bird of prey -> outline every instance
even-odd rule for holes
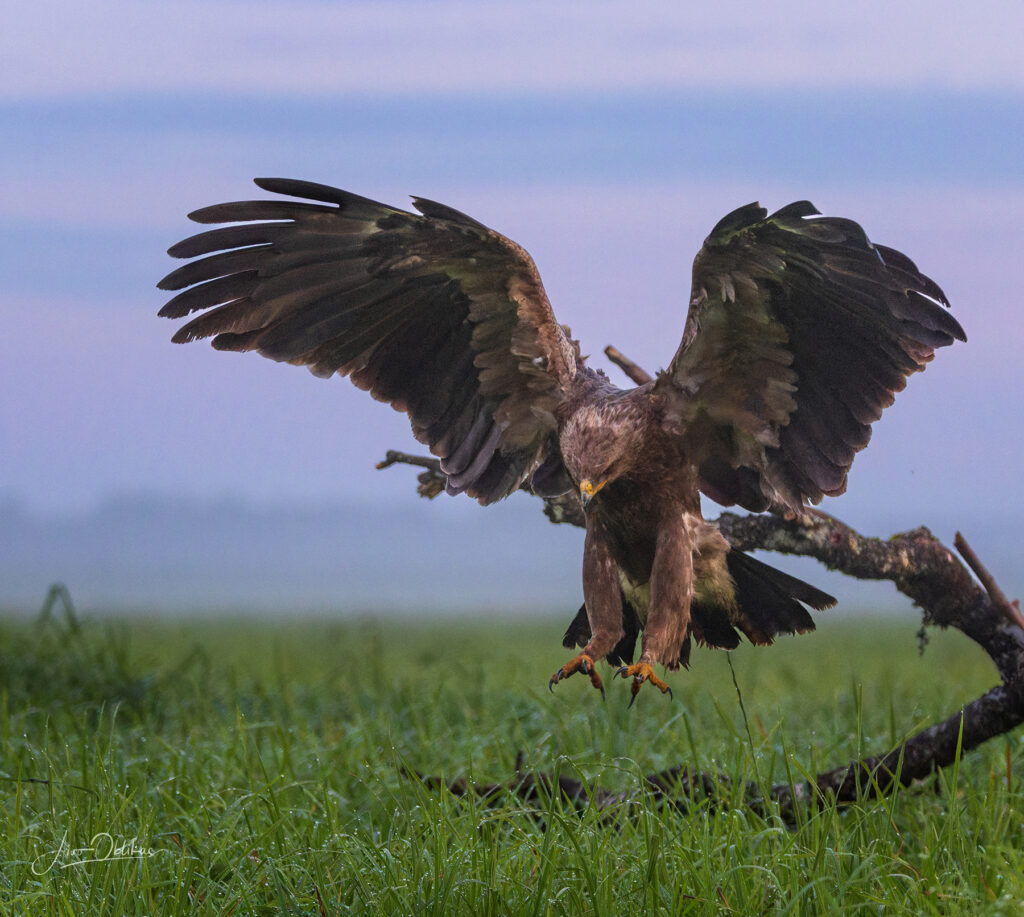
[[[716,224],[694,260],[691,295],[680,345],[666,367],[649,383],[622,390],[585,362],[578,344],[556,318],[532,259],[518,244],[449,206],[414,197],[415,214],[321,184],[285,179],[256,179],[257,186],[282,198],[227,203],[196,210],[189,217],[200,224],[232,224],[199,233],[171,247],[169,255],[191,260],[160,281],[161,290],[182,290],[159,311],[170,319],[201,312],[172,336],[177,343],[210,337],[216,350],[255,351],[274,360],[304,365],[319,377],[339,374],[409,416],[414,436],[439,458],[449,494],[467,493],[486,505],[526,485],[541,496],[575,491],[587,516],[582,571],[584,607],[566,633],[566,645],[581,648],[551,679],[552,685],[579,670],[604,692],[595,664],[606,657],[632,685],[633,698],[644,682],[669,690],[654,668],[688,665],[691,643],[734,648],[741,632],[754,644],[815,627],[808,611],[835,604],[830,595],[734,550],[700,512],[700,492],[721,504],[798,514],[809,504],[843,492],[854,455],[868,444],[871,425],[938,348],[966,338],[943,293],[904,253],[870,242],[858,223],[823,216],[806,200],[769,213],[755,203],[739,208]],[[636,636],[642,629],[641,653],[632,663]]]

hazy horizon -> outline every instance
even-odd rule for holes
[[[39,609],[51,583],[67,584],[77,608],[88,614],[248,614],[276,616],[394,614],[452,616],[469,614],[542,615],[563,629],[581,602],[580,569],[583,530],[547,521],[540,501],[522,493],[487,509],[443,496],[431,502],[415,496],[413,469],[394,468],[406,486],[406,501],[387,505],[359,499],[298,505],[249,502],[237,497],[177,499],[157,494],[123,494],[71,512],[38,512],[12,501],[0,502],[0,613],[32,614]],[[830,571],[812,559],[762,553],[762,559],[833,593],[840,601],[835,614],[866,613],[915,617],[909,602],[889,583],[859,581]],[[1024,593],[1014,536],[1018,522],[1010,511],[998,518],[958,520],[935,533],[949,546],[955,529],[960,529],[1010,596]],[[893,528],[880,519],[860,529],[862,535],[884,537],[918,526],[914,519]]]

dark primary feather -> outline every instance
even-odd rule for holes
[[[778,504],[796,509],[805,501],[843,493],[853,456],[869,442],[870,428],[913,372],[922,370],[937,348],[966,338],[940,288],[900,252],[871,243],[860,226],[850,220],[821,217],[808,201],[791,204],[771,215],[755,204],[740,208],[719,221],[694,261],[692,298],[682,342],[667,371],[659,376],[653,393],[666,412],[666,424],[686,440],[688,454],[699,464],[703,490],[716,501],[759,511]]]
[[[553,315],[532,260],[519,246],[454,209],[419,198],[413,200],[422,215],[411,214],[325,185],[285,179],[257,179],[261,189],[306,199],[247,201],[205,207],[189,215],[196,223],[237,223],[197,234],[170,248],[172,256],[197,259],[166,275],[160,288],[180,291],[159,313],[174,318],[202,312],[173,335],[177,343],[213,336],[213,346],[225,350],[256,350],[271,359],[305,365],[317,375],[343,374],[376,397],[409,414],[415,435],[441,457],[451,492],[465,491],[487,503],[513,492],[530,472],[556,449],[554,412],[577,370],[576,354]]]

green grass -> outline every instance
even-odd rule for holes
[[[568,654],[559,646],[562,618],[474,622],[372,621],[270,623],[250,620],[87,622],[77,631],[64,621],[0,624],[0,785],[4,791],[0,901],[4,914],[275,914],[896,914],[1017,913],[1024,898],[1022,793],[1012,774],[1024,761],[1019,735],[998,739],[927,783],[884,800],[801,811],[796,825],[748,809],[737,795],[723,805],[659,810],[640,788],[644,774],[679,763],[745,780],[786,781],[885,749],[990,687],[996,678],[984,656],[960,634],[935,634],[923,658],[918,657],[914,625],[826,619],[817,634],[734,652],[733,664],[749,720],[744,724],[726,653],[696,652],[692,672],[672,676],[674,702],[646,688],[631,711],[625,682],[609,683],[606,704],[580,676],[547,691],[547,679]],[[490,803],[437,792],[400,775],[403,768],[485,783],[509,780],[521,749],[528,769],[567,774],[615,790],[639,790],[613,821],[592,807],[581,814],[558,797],[530,806],[510,794]],[[110,844],[132,845],[123,858],[104,859]]]

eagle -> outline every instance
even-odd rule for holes
[[[159,312],[175,320],[199,312],[172,336],[179,343],[210,337],[216,350],[257,352],[270,359],[306,366],[318,377],[342,376],[410,417],[413,435],[439,459],[449,494],[466,493],[486,506],[526,486],[540,496],[577,494],[587,522],[582,565],[583,606],[567,632],[564,645],[580,650],[551,677],[551,686],[579,671],[604,693],[596,662],[606,658],[631,685],[633,700],[644,682],[672,695],[654,668],[688,666],[692,643],[730,649],[744,636],[756,645],[815,628],[810,613],[836,604],[828,594],[734,549],[701,513],[700,494],[726,506],[799,515],[826,496],[843,494],[853,459],[869,442],[872,427],[913,373],[923,370],[938,348],[967,339],[940,287],[902,253],[871,241],[852,220],[823,216],[806,200],[771,212],[754,203],[732,211],[715,225],[693,262],[692,286],[681,342],[666,368],[645,384],[623,390],[587,363],[568,328],[558,322],[531,256],[516,243],[453,208],[414,196],[414,214],[336,188],[304,181],[262,177],[256,185],[281,197],[210,205],[188,215],[199,224],[229,224],[198,233],[169,248],[169,255],[190,260],[163,278],[158,288],[178,292]],[[620,311],[631,318],[636,304],[624,303]],[[639,658],[632,661],[637,636],[642,632]]]

